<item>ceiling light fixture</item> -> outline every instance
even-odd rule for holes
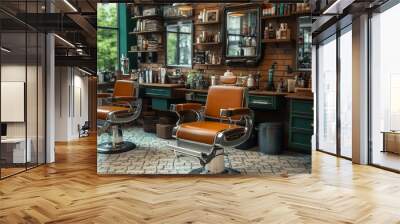
[[[356,0],[337,0],[327,8],[322,14],[325,15],[338,15],[343,13],[343,10],[353,3]]]
[[[2,47],[0,48],[2,52],[3,51],[7,53],[10,53],[12,51],[6,48]]]
[[[78,67],[78,71],[79,70],[84,73],[88,75],[93,75],[91,73],[83,69]]]
[[[78,12],[78,11],[68,0],[64,0],[64,3],[68,5],[73,11]]]
[[[73,48],[76,48],[76,46],[62,37],[56,34],[53,35],[58,38],[58,39],[62,41],[66,44]]]

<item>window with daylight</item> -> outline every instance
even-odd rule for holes
[[[97,69],[99,72],[108,71],[113,71],[119,65],[118,48],[118,35],[119,31],[118,24],[118,12],[116,3],[98,3],[97,8]]]

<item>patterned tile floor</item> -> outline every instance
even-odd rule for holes
[[[124,139],[133,142],[137,144],[137,148],[128,152],[117,154],[97,154],[97,172],[100,174],[187,174],[193,169],[201,167],[198,159],[186,156],[180,156],[176,159],[174,152],[166,146],[176,141],[172,140],[168,140],[157,138],[155,134],[144,132],[142,128],[135,128],[124,129]],[[238,170],[243,174],[252,175],[277,175],[286,174],[290,175],[302,173],[311,173],[311,155],[290,152],[286,152],[280,155],[265,155],[259,152],[257,148],[246,150],[242,150],[231,148],[225,150],[225,166],[231,168]],[[102,134],[98,139],[99,142],[107,141],[110,137],[106,134]]]

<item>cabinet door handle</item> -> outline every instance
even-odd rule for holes
[[[256,104],[271,105],[272,103],[271,102],[267,102],[263,101],[253,100],[252,103],[255,104]]]

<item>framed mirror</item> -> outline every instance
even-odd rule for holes
[[[166,30],[166,56],[165,58],[167,67],[192,67],[192,60],[193,26],[192,21],[177,21],[179,22],[170,23],[166,25],[167,29]]]
[[[253,4],[251,5],[227,6],[224,11],[225,43],[225,63],[228,65],[241,64],[252,65],[256,65],[259,61],[261,57],[261,30],[260,25],[261,7]]]

